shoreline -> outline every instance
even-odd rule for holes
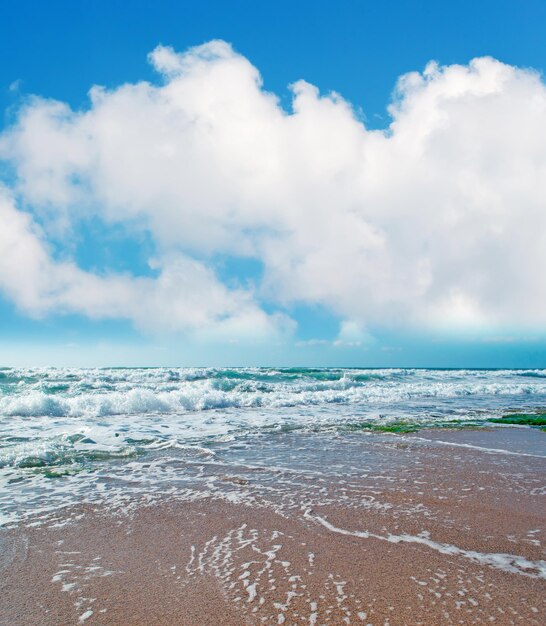
[[[395,626],[406,624],[543,624],[546,618],[546,559],[544,550],[546,457],[535,452],[545,434],[526,428],[501,428],[488,430],[423,430],[405,435],[351,434],[320,438],[314,435],[280,435],[237,452],[236,460],[220,455],[201,464],[190,489],[156,497],[151,492],[129,493],[124,501],[83,503],[0,529],[0,625],[13,626],[36,624],[181,624],[189,626],[260,624],[354,624]],[[257,463],[266,450],[269,464]]]

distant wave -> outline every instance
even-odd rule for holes
[[[546,378],[546,370],[527,370],[525,371],[518,371],[517,370],[516,375],[524,377],[539,378]]]
[[[102,417],[112,415],[171,414],[236,408],[275,408],[337,404],[390,404],[410,400],[433,398],[443,399],[469,397],[538,395],[546,394],[546,370],[389,370],[309,369],[305,368],[269,369],[186,369],[157,368],[151,369],[68,370],[3,370],[0,382],[0,416]]]

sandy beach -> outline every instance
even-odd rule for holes
[[[542,539],[546,521],[544,433],[526,427],[477,430],[430,430],[408,435],[357,434],[323,438],[315,434],[286,434],[259,441],[245,451],[239,465],[207,460],[184,489],[167,494],[139,493],[115,502],[72,506],[35,516],[1,531],[0,625],[5,626],[73,624],[182,624],[187,626],[261,624],[371,624],[375,626],[461,624],[543,624],[545,620],[546,566]],[[259,456],[268,448],[268,464],[250,463],[249,456]]]

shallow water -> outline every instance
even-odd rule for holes
[[[532,410],[546,407],[546,370],[429,370],[407,369],[265,369],[134,368],[129,369],[0,369],[0,522],[8,522],[106,492],[118,498],[131,491],[152,492],[180,488],[181,482],[205,475],[203,463],[216,459],[222,466],[253,464],[270,468],[281,462],[286,470],[291,464],[303,472],[307,458],[315,472],[320,461],[316,446],[326,446],[341,434],[351,442],[350,429],[362,422],[383,423],[400,420],[423,423],[440,423],[452,420],[485,421],[508,410]],[[546,435],[539,432],[531,445],[525,437],[514,451],[519,454],[546,455]],[[285,447],[291,437],[284,437],[272,444],[277,436],[300,432],[305,435],[299,448]],[[503,449],[501,434],[497,448]]]

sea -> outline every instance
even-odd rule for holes
[[[377,428],[397,424],[446,427],[471,425],[482,427],[507,412],[544,410],[546,403],[546,370],[282,368],[106,368],[102,369],[2,368],[0,372],[0,525],[9,526],[25,520],[37,524],[73,504],[106,504],[121,511],[166,496],[189,500],[207,497],[234,499],[246,497],[241,487],[248,483],[244,470],[270,475],[270,485],[279,485],[283,475],[324,471],[321,449],[333,449],[345,474],[353,466],[347,460],[361,442],[387,442],[404,434],[394,435]],[[538,433],[534,448],[514,453],[546,456],[546,434]],[[369,467],[381,461],[380,452],[366,458]],[[264,490],[270,489],[262,477]]]

